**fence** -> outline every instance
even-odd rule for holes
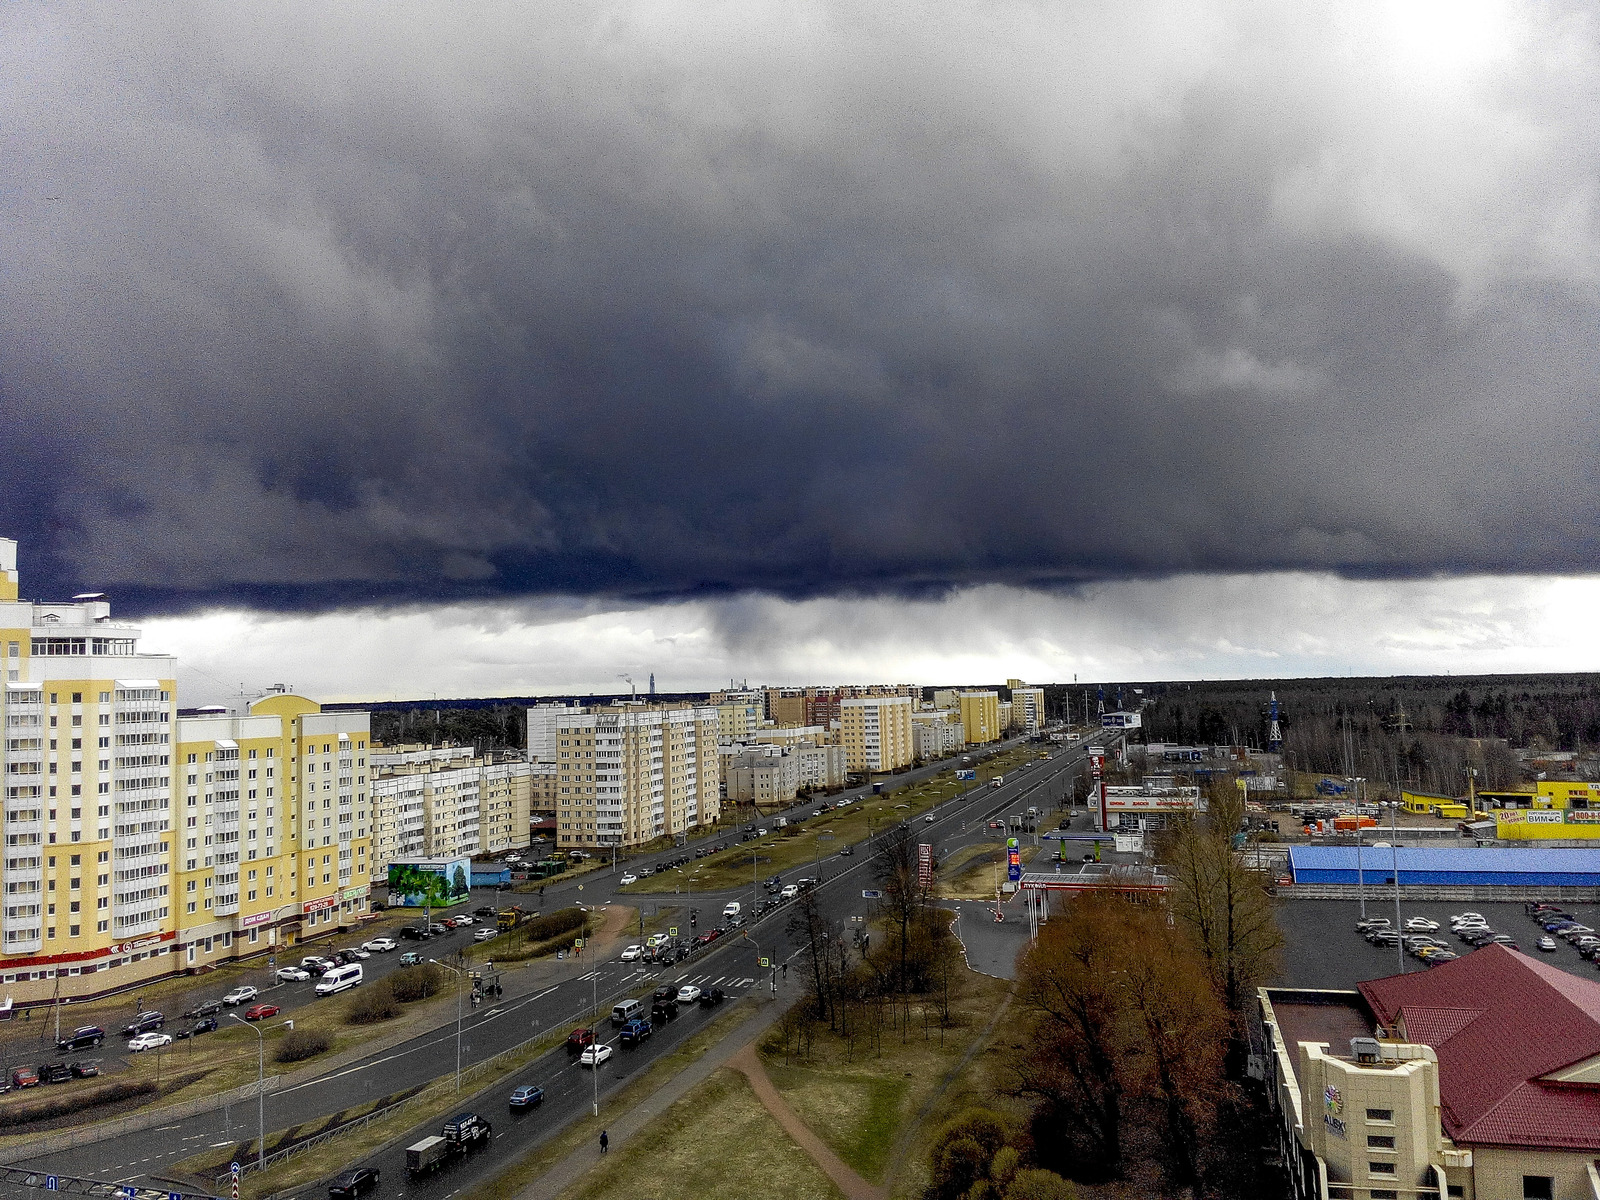
[[[269,1093],[280,1087],[281,1077],[269,1076],[261,1083],[253,1082],[228,1091],[176,1104],[138,1112],[119,1118],[94,1122],[91,1137],[86,1137],[87,1129],[77,1128],[30,1136],[22,1143],[0,1150],[0,1163],[11,1163],[82,1146],[88,1140],[103,1140],[175,1122],[256,1098],[259,1089]]]

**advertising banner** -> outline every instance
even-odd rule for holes
[[[470,893],[471,857],[463,856],[455,859],[416,859],[391,862],[388,875],[388,905],[410,907],[445,907],[465,901]]]
[[[1021,864],[1019,842],[1017,838],[1009,838],[1007,846],[1007,875],[1008,881],[1014,884],[1020,880],[1021,874]]]
[[[933,845],[921,842],[918,847],[918,876],[919,886],[925,889],[931,885],[933,872]]]

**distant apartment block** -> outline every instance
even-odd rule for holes
[[[959,709],[967,746],[983,745],[1000,739],[1003,727],[1000,722],[1000,705],[998,693],[994,691],[966,691],[959,694]]]
[[[389,864],[396,859],[415,858],[445,859],[524,848],[530,844],[529,826],[535,765],[508,754],[478,756],[470,746],[409,746],[375,747],[371,757],[375,774],[373,783],[376,824],[372,871],[374,878],[386,878]]]
[[[1023,686],[1014,680],[1010,692],[1011,696],[1010,727],[1030,736],[1038,734],[1045,728],[1045,688]]]
[[[911,765],[915,757],[912,730],[913,699],[909,696],[886,695],[845,699],[840,702],[840,741],[845,751],[848,770],[874,772],[896,770]]]

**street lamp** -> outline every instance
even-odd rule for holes
[[[1391,835],[1390,844],[1394,874],[1395,926],[1401,938],[1397,942],[1397,955],[1399,966],[1399,973],[1405,973],[1405,954],[1403,924],[1401,916],[1401,904],[1400,881],[1398,866],[1397,825],[1397,814],[1400,804],[1396,801],[1388,801],[1391,815]]]
[[[258,1172],[264,1171],[265,1149],[264,1118],[264,1032],[259,1024],[246,1021],[236,1013],[229,1013],[230,1018],[239,1021],[256,1034],[258,1039]]]
[[[458,982],[457,989],[457,1027],[456,1050],[455,1083],[455,1091],[459,1094],[460,1088],[462,1037],[461,987]],[[460,970],[440,962],[436,959],[430,958],[429,962],[450,971],[458,976],[462,974]]]

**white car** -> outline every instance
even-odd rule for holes
[[[147,1032],[136,1036],[127,1043],[127,1050],[131,1052],[138,1052],[170,1045],[173,1040],[172,1036],[164,1033],[156,1032]]]
[[[701,988],[691,984],[684,984],[678,991],[677,998],[678,1004],[692,1004],[699,1000],[701,993]]]
[[[276,970],[275,975],[278,980],[284,982],[298,982],[310,980],[310,973],[297,966],[287,966]]]
[[[1407,931],[1426,932],[1432,932],[1439,929],[1439,923],[1424,917],[1413,917],[1406,921],[1404,927]]]
[[[937,819],[934,813],[929,813],[924,818],[924,822],[929,824],[934,823]]]
[[[387,937],[378,937],[363,943],[363,949],[373,953],[384,953],[393,951],[398,948],[397,942]]]
[[[1553,937],[1547,935],[1540,938],[1538,944],[1538,948],[1542,951],[1552,952],[1556,950],[1557,946]]]
[[[1453,924],[1464,922],[1468,922],[1481,924],[1485,924],[1486,920],[1482,914],[1474,911],[1467,911],[1462,913],[1454,915],[1450,918]]]
[[[499,930],[486,927],[475,932],[473,940],[478,943],[486,942],[498,936]]]
[[[259,995],[258,989],[252,986],[244,985],[235,988],[222,997],[222,1004],[229,1006],[237,1006],[249,1003],[257,999]]]
[[[658,933],[647,936],[646,946],[653,949],[667,943],[670,939],[668,934]]]
[[[797,898],[799,893],[799,887],[794,884],[784,885],[779,894],[781,900],[791,900]]]
[[[620,880],[620,886],[626,886],[638,882],[638,877],[634,874],[630,872],[623,875]]]
[[[621,961],[626,962],[638,961],[643,955],[643,948],[638,945],[628,945],[621,954]]]
[[[579,1060],[581,1066],[596,1067],[609,1059],[614,1053],[613,1047],[603,1043],[597,1043],[583,1050]]]

